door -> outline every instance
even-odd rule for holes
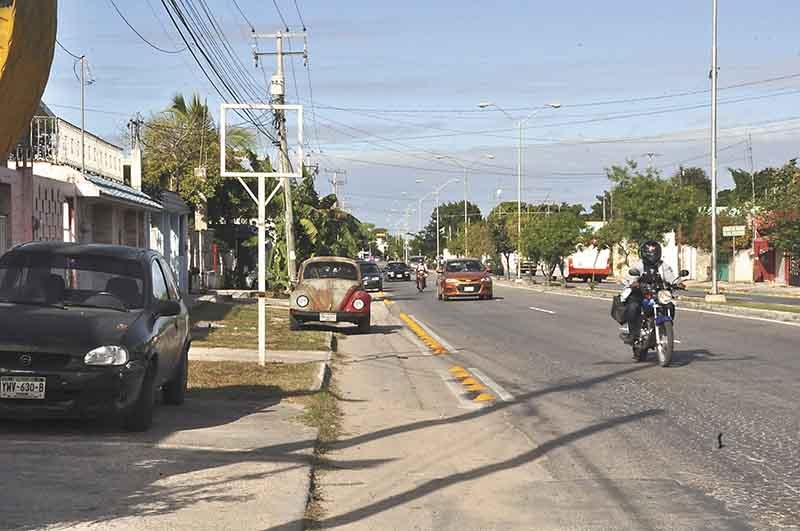
[[[182,308],[181,314],[175,318],[177,327],[175,342],[175,347],[181,356],[184,348],[188,343],[189,325],[189,319],[188,310],[182,300],[174,271],[163,258],[158,260],[163,272],[167,283],[169,298],[180,303]]]
[[[158,376],[157,381],[160,386],[171,376],[178,359],[178,316],[157,316],[154,322],[154,331],[156,347],[158,354]],[[169,290],[166,279],[158,260],[154,259],[151,263],[152,295],[154,303],[170,300]]]

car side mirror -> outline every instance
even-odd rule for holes
[[[167,300],[163,301],[159,301],[155,304],[154,313],[159,316],[164,317],[178,316],[181,312],[181,306],[179,302],[172,300]]]
[[[679,273],[681,277],[688,277],[690,273],[688,270],[684,269],[681,269]]]
[[[635,277],[641,276],[641,272],[637,269],[636,268],[633,268],[629,269],[629,275]]]

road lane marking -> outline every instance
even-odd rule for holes
[[[428,347],[432,351],[436,354],[443,354],[447,353],[447,349],[433,337],[411,316],[404,313],[400,313],[400,318]]]
[[[501,386],[480,370],[476,368],[469,368],[468,370],[484,384],[492,390],[499,398],[505,402],[513,401],[514,399],[513,395],[508,392]]]
[[[442,346],[444,347],[447,352],[452,353],[458,352],[456,348],[455,348],[436,333],[432,329],[431,327],[424,322],[418,319],[412,315],[408,315],[413,320],[431,337]]]
[[[537,307],[531,306],[529,309],[540,312],[545,313],[552,315],[555,315],[556,312],[549,310]]]

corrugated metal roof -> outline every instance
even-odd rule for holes
[[[102,195],[108,196],[154,210],[162,210],[162,205],[155,201],[149,196],[143,192],[121,183],[103,178],[95,175],[87,175],[86,179],[99,188]]]

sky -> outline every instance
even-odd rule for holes
[[[274,57],[264,57],[261,69],[253,66],[251,28],[268,34],[289,25],[294,30],[308,29],[308,67],[299,56],[286,61],[286,102],[304,104],[306,151],[320,169],[317,188],[329,193],[331,169],[347,171],[341,195],[345,206],[361,219],[394,229],[418,230],[418,199],[428,194],[422,209],[423,221],[432,213],[430,191],[452,179],[463,179],[463,167],[469,166],[467,196],[486,213],[500,200],[517,200],[517,121],[526,118],[523,145],[523,201],[563,201],[588,205],[609,186],[604,169],[630,158],[672,175],[680,164],[710,168],[710,112],[711,0],[614,0],[563,0],[559,2],[432,0],[340,0],[219,0],[180,0],[185,6],[208,7],[241,63],[230,69],[262,90],[274,71]],[[719,0],[719,187],[731,186],[727,167],[748,167],[746,137],[751,134],[754,166],[779,165],[798,155],[797,142],[800,131],[800,49],[795,22],[800,16],[800,3],[784,0]],[[216,114],[222,101],[188,52],[164,54],[145,43],[124,23],[109,0],[60,0],[58,39],[71,53],[87,56],[94,83],[86,89],[87,129],[121,143],[126,122],[137,112],[147,116],[166,108],[175,92],[200,94]],[[185,48],[160,0],[113,0],[133,27],[153,44],[169,52]],[[59,116],[79,122],[80,85],[75,76],[73,58],[58,47],[44,99]],[[447,185],[439,195],[442,202],[462,200],[466,191],[462,180]],[[259,50],[271,51],[275,41],[260,39]],[[480,109],[481,101],[496,105]]]

